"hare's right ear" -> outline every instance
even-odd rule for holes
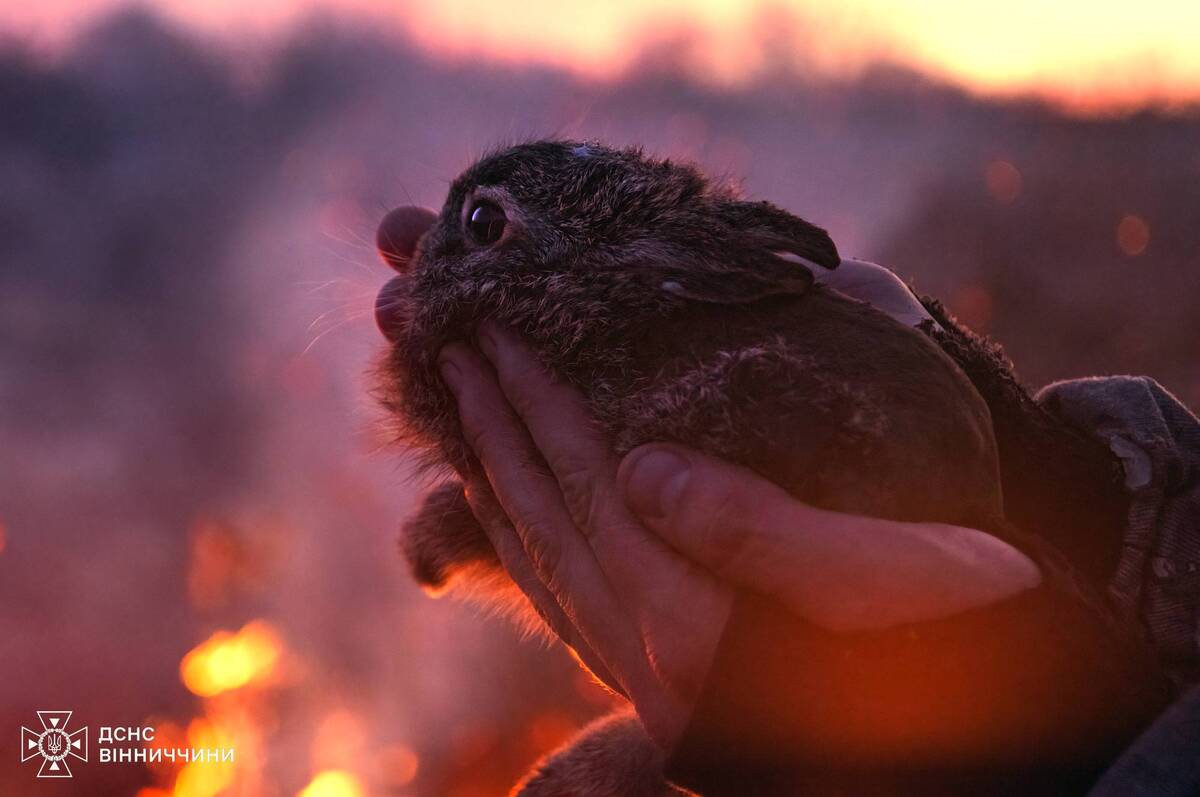
[[[768,202],[727,201],[719,205],[718,212],[724,222],[742,234],[745,246],[781,253],[794,255],[807,265],[814,264],[831,270],[840,264],[840,257],[834,243],[826,231]]]

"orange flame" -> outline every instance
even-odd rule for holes
[[[327,770],[316,775],[308,785],[298,793],[297,797],[365,797],[365,791],[356,777],[348,771],[342,770]]]
[[[235,774],[235,762],[218,761],[190,762],[179,771],[174,784],[173,797],[214,797],[233,782]],[[236,747],[236,741],[228,731],[215,723],[203,718],[197,718],[189,724],[187,735],[188,747],[200,750],[218,750]]]
[[[274,674],[282,652],[282,644],[276,632],[267,624],[261,621],[252,621],[235,633],[219,631],[188,653],[181,662],[180,672],[183,683],[196,695],[208,697],[256,683],[268,682]]]

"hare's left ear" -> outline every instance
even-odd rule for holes
[[[825,231],[767,202],[727,201],[718,202],[714,208],[714,234],[703,249],[673,249],[646,260],[651,263],[644,272],[659,280],[659,289],[681,298],[712,303],[733,304],[751,302],[771,296],[804,294],[814,282],[814,270],[835,268],[840,261],[835,245]]]
[[[793,255],[810,265],[814,264],[829,269],[836,268],[841,261],[835,245],[826,231],[768,202],[727,201],[719,206],[718,213],[729,226],[742,234],[744,246]]]

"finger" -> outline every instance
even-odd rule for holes
[[[547,462],[558,483],[577,526],[582,529],[609,583],[640,631],[655,673],[679,695],[691,698],[697,694],[732,600],[729,590],[642,526],[621,500],[616,485],[616,459],[608,439],[595,424],[579,391],[552,375],[525,342],[511,332],[490,322],[480,327],[480,347],[493,363],[501,388]]]
[[[583,665],[599,680],[615,692],[624,695],[622,687],[565,614],[554,596],[536,575],[512,523],[508,520],[490,488],[482,477],[473,477],[466,483],[467,502],[489,539],[503,567],[543,621],[560,640],[573,651]]]
[[[493,365],[504,396],[520,418],[554,476],[575,526],[584,533],[610,582],[636,615],[663,602],[665,585],[659,575],[668,571],[668,559],[676,559],[675,553],[648,532],[631,516],[616,492],[616,474],[618,462],[605,435],[598,429],[579,391],[553,376],[519,337],[491,322],[481,325],[479,333],[480,347]]]
[[[723,579],[774,596],[805,617],[832,630],[862,630],[943,617],[1007,597],[1039,583],[1040,575],[1032,561],[1000,540],[981,531],[938,523],[904,523],[827,511],[806,505],[751,471],[678,446],[651,444],[631,451],[617,473],[627,503],[647,527],[685,555]]]
[[[598,482],[614,483],[617,463],[608,441],[597,427],[579,392],[570,385],[555,378],[521,339],[493,322],[480,324],[478,337],[480,348],[493,367],[504,396],[523,423],[558,481],[566,505],[577,525],[585,534],[590,532],[594,515],[604,498],[596,488]]]
[[[865,261],[844,258],[838,270],[814,272],[818,282],[850,297],[867,303],[906,325],[915,327],[927,322],[937,324],[906,283],[890,270],[885,267]]]
[[[543,470],[540,456],[527,432],[512,412],[489,366],[479,355],[461,344],[448,344],[440,354],[441,375],[456,397],[463,433],[480,462],[502,510],[512,522],[536,576],[547,587],[567,617],[635,702],[656,700],[657,690],[635,622],[625,613],[587,543],[575,527],[554,478]]]
[[[707,568],[719,578],[768,592],[777,589],[787,574],[795,574],[791,536],[812,519],[796,515],[790,497],[778,487],[752,473],[677,446],[652,443],[629,452],[617,472],[627,505],[650,529],[683,554]]]

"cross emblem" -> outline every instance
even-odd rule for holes
[[[72,733],[67,732],[66,728],[73,711],[37,711],[43,730],[38,732],[25,727],[21,727],[21,761],[23,762],[40,755],[43,760],[37,778],[71,778],[72,774],[67,763],[68,756],[86,762],[88,753],[87,726]]]

